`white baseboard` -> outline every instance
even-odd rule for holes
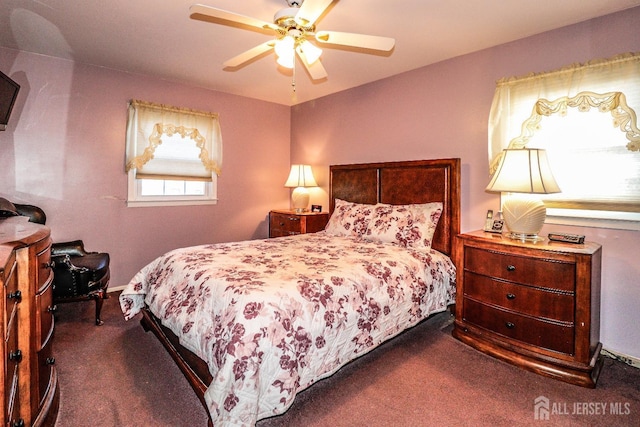
[[[124,290],[125,286],[121,286],[117,287],[109,287],[107,291],[109,293],[114,292],[118,292]]]
[[[620,361],[630,366],[640,369],[640,358],[638,358],[607,349],[603,347],[602,354],[606,356]]]

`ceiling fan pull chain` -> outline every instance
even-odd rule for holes
[[[296,92],[296,62],[294,58],[294,63],[292,77],[292,89],[294,95]]]

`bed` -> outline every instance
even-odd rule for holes
[[[286,412],[299,392],[334,373],[350,361],[368,352],[435,313],[443,311],[455,301],[455,268],[449,256],[460,227],[460,159],[437,159],[427,160],[330,166],[330,219],[326,229],[318,233],[251,241],[224,243],[177,249],[159,257],[138,272],[119,296],[124,317],[130,319],[142,312],[141,326],[155,334],[184,374],[209,414],[211,426],[253,426],[258,420]]]

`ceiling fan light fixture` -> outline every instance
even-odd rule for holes
[[[295,43],[295,39],[291,36],[288,35],[283,37],[276,40],[274,49],[276,54],[280,57],[287,56],[292,56],[292,51],[293,53]]]
[[[307,63],[310,65],[316,62],[320,57],[322,53],[322,50],[306,40],[303,40],[299,46],[300,50],[304,56]]]
[[[295,54],[294,50],[296,41],[292,35],[287,35],[276,40],[274,49],[277,56],[277,63],[282,66],[286,68],[293,68],[294,66]]]
[[[276,62],[281,66],[289,69],[293,69],[294,68],[294,64],[295,58],[293,53],[293,49],[290,54],[279,56],[278,55],[277,60]]]

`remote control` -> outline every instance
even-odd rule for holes
[[[571,243],[580,244],[584,243],[585,237],[584,235],[579,235],[563,233],[549,233],[548,237],[550,241],[555,241]]]

